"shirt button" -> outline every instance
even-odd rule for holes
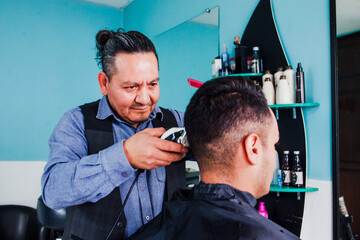
[[[121,228],[123,226],[122,222],[118,222],[117,225],[118,228]]]
[[[123,172],[122,175],[125,179],[128,175],[126,172]]]
[[[150,218],[151,217],[147,216],[145,218],[148,222]]]
[[[144,191],[144,187],[140,187],[140,190],[143,191]]]

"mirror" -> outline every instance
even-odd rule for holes
[[[333,162],[333,168],[338,171],[334,174],[337,188],[334,187],[337,195],[336,197],[343,196],[345,205],[349,215],[353,217],[353,222],[350,221],[346,231],[341,227],[347,225],[341,223],[345,221],[344,217],[340,217],[339,231],[340,236],[339,239],[346,239],[344,235],[350,232],[360,234],[360,224],[358,224],[360,217],[360,210],[359,205],[360,197],[360,193],[351,188],[352,184],[360,181],[360,163],[358,155],[358,144],[356,140],[360,132],[360,128],[358,123],[360,119],[360,98],[359,94],[360,86],[360,72],[359,68],[360,58],[360,17],[359,13],[360,7],[360,2],[356,0],[336,0],[336,30],[337,64],[337,92],[333,94],[337,103],[338,108],[332,110],[338,114],[332,119],[338,119],[338,140],[333,148],[338,149],[338,162]],[[335,177],[338,172],[338,178]],[[334,134],[337,131],[333,130]],[[340,210],[340,216],[342,215]]]
[[[206,11],[200,15],[193,18],[174,27],[167,31],[155,36],[154,43],[156,47],[159,58],[160,95],[159,106],[169,108],[173,108],[180,111],[185,111],[187,105],[191,97],[197,89],[189,86],[187,79],[192,78],[204,82],[210,79],[212,74],[211,62],[215,57],[219,56],[219,7],[214,8]]]

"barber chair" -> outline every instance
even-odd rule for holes
[[[44,240],[48,239],[49,234],[48,230],[43,227],[38,221],[35,209],[27,206],[15,205],[0,205],[0,239],[9,240]]]
[[[64,229],[66,217],[66,209],[54,210],[50,208],[45,205],[42,199],[42,195],[38,198],[37,207],[37,216],[38,218],[40,223],[48,229],[50,230],[50,235],[48,239],[50,240],[61,239]]]

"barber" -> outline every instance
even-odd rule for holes
[[[102,30],[97,33],[96,40],[98,66],[103,70],[97,75],[101,92],[104,96],[100,100],[71,109],[64,114],[55,128],[49,140],[50,155],[41,180],[43,200],[48,207],[55,209],[67,208],[67,215],[63,239],[125,239],[161,212],[163,203],[179,187],[184,187],[184,163],[183,159],[188,149],[179,144],[158,138],[169,128],[177,126],[183,127],[183,113],[170,109],[163,109],[157,106],[160,92],[159,87],[158,57],[154,46],[150,39],[139,32],[133,31],[126,32],[121,29],[117,31]],[[133,182],[134,187],[129,195],[121,217],[116,221],[125,199]],[[138,174],[138,180],[134,180]]]

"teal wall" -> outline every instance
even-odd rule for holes
[[[0,69],[1,75],[0,100],[0,160],[46,160],[48,156],[47,141],[53,128],[61,116],[67,109],[100,97],[96,77],[99,70],[94,59],[95,55],[95,34],[101,28],[115,29],[123,26],[128,30],[139,30],[155,41],[156,36],[204,12],[206,8],[220,7],[220,40],[219,47],[223,45],[233,46],[232,42],[235,35],[241,36],[259,0],[185,0],[181,1],[171,0],[136,0],[123,11],[78,0],[46,0],[20,1],[2,0],[0,4]],[[294,66],[301,61],[305,72],[306,95],[307,101],[321,103],[319,108],[305,110],[308,146],[308,178],[324,180],[331,180],[331,102],[329,1],[293,0],[273,0],[273,9],[280,36],[290,63]],[[185,81],[182,94],[178,92],[178,102],[168,100],[171,95],[171,87],[164,84],[166,78],[160,80],[162,95],[160,103],[177,109],[184,110],[194,90],[186,84],[186,77],[181,76],[175,81]],[[179,61],[174,66],[185,69],[186,63]],[[159,74],[170,70],[161,65]],[[229,48],[230,56],[234,55],[234,48]],[[210,64],[211,58],[205,63]],[[189,74],[189,77],[197,78]]]
[[[304,110],[307,133],[308,147],[308,177],[313,179],[326,180],[331,180],[331,158],[331,87],[330,64],[330,32],[329,1],[295,0],[274,0],[272,4],[275,18],[280,36],[290,63],[295,67],[298,62],[302,62],[305,74],[306,101],[321,103],[319,108]],[[195,1],[189,0],[178,1],[174,0],[136,0],[124,9],[124,27],[128,30],[139,30],[154,40],[155,36],[160,34],[202,13],[207,8],[220,7],[220,45],[233,46],[232,42],[235,35],[241,36],[259,0],[199,0]],[[183,87],[184,94],[177,97],[178,103],[171,103],[169,107],[185,108],[189,100],[190,87]],[[169,89],[161,87],[161,95]],[[230,55],[234,56],[234,49],[229,49]],[[177,67],[185,65],[180,62],[176,62]],[[177,81],[186,81],[186,79],[180,79]],[[165,80],[161,79],[160,86]]]
[[[95,34],[102,28],[116,29],[123,26],[123,14],[122,10],[77,0],[15,0],[0,0],[0,7],[0,108],[0,160],[47,160],[49,152],[47,142],[52,130],[64,112],[68,109],[78,105],[101,97],[97,82],[97,75],[99,71],[95,59]]]

